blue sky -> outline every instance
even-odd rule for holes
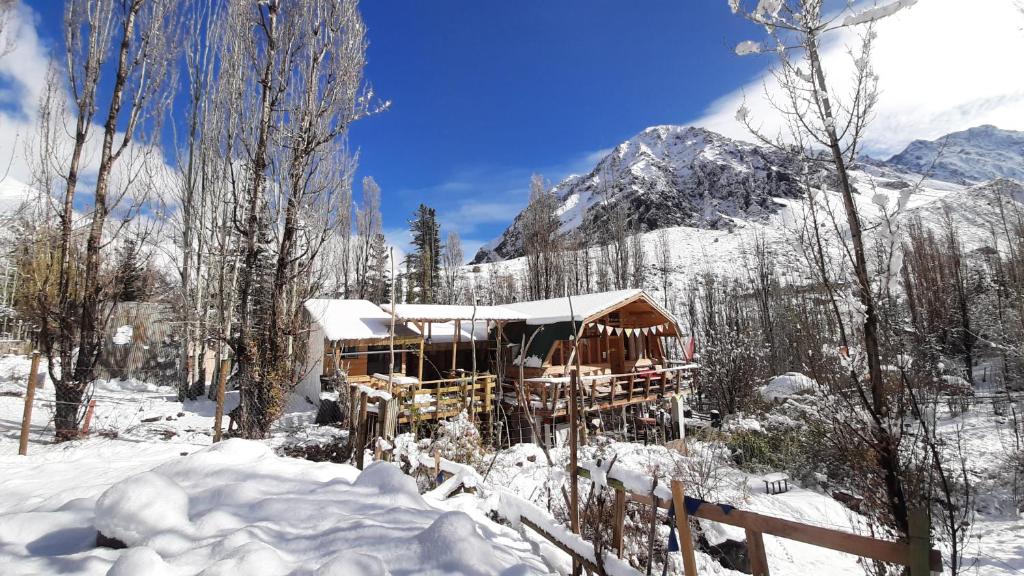
[[[359,175],[373,175],[383,188],[386,227],[394,237],[420,201],[436,207],[445,226],[457,229],[469,248],[497,236],[526,200],[530,174],[536,170],[555,182],[572,172],[590,170],[599,154],[652,124],[681,123],[697,118],[719,96],[753,79],[765,63],[736,57],[731,48],[750,28],[730,12],[725,0],[646,0],[640,3],[617,0],[526,0],[511,2],[459,0],[374,0],[361,3],[370,36],[367,76],[381,97],[393,100],[391,111],[360,122],[352,129],[352,140],[361,150]]]
[[[436,208],[445,228],[460,232],[469,258],[480,244],[497,236],[525,204],[530,174],[538,171],[554,183],[571,173],[588,171],[605,151],[651,125],[696,123],[735,138],[750,138],[734,118],[737,107],[744,104],[769,132],[782,124],[762,94],[773,89],[767,57],[736,57],[732,49],[740,40],[761,39],[762,31],[730,13],[726,0],[361,0],[370,43],[366,76],[381,97],[392,101],[391,110],[353,125],[350,142],[361,152],[355,192],[363,175],[373,175],[382,187],[385,229],[394,244],[405,245],[407,220],[420,201]],[[1024,131],[1024,90],[1003,55],[1024,53],[1024,15],[1019,0],[971,0],[969,11],[965,0],[924,0],[879,24],[873,64],[881,79],[881,101],[865,142],[870,154],[885,158],[916,138],[934,138],[984,123]],[[60,55],[61,0],[30,0],[20,22],[15,52],[0,60],[0,151],[21,145],[34,128],[32,118],[50,54]],[[852,33],[834,35],[822,50],[834,92],[842,93]],[[10,175],[27,183],[27,162],[14,153]]]

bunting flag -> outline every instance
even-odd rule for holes
[[[623,330],[620,326],[619,328],[614,328],[614,331],[615,335],[621,335]]]

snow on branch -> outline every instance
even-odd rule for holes
[[[735,49],[735,53],[740,56],[743,56],[751,54],[757,54],[762,52],[763,48],[761,43],[749,40],[738,43]]]
[[[845,18],[843,22],[843,26],[851,26],[863,24],[879,20],[890,16],[905,8],[909,7],[916,4],[917,0],[896,0],[893,2],[880,6],[875,6],[850,15]]]

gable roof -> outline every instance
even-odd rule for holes
[[[390,339],[391,315],[370,301],[353,299],[312,299],[305,302],[304,306],[313,321],[321,326],[327,339],[333,341],[382,341]],[[401,322],[395,322],[395,336],[397,340],[404,341],[410,338],[418,339],[418,335],[413,332]]]
[[[579,295],[571,297],[571,306],[572,314],[570,314],[570,297],[564,297],[508,304],[503,306],[526,317],[526,323],[532,325],[550,324],[558,322],[567,322],[572,321],[581,322],[604,311],[624,303],[644,294],[640,288]]]

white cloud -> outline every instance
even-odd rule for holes
[[[1021,73],[1020,55],[1024,53],[1024,15],[1019,7],[1005,0],[927,0],[878,23],[873,65],[880,78],[880,100],[875,119],[866,136],[867,152],[878,157],[885,157],[898,152],[914,139],[934,139],[948,133],[983,124],[992,124],[1005,129],[1024,130],[1024,84]],[[782,126],[781,119],[764,98],[765,89],[773,93],[778,89],[773,77],[767,71],[752,82],[714,102],[703,116],[691,123],[737,138],[750,140],[749,132],[736,119],[736,111],[746,102],[752,123],[773,134]],[[856,43],[852,32],[833,35],[824,51],[824,59],[830,82],[841,92],[850,85],[852,67],[847,49]]]

